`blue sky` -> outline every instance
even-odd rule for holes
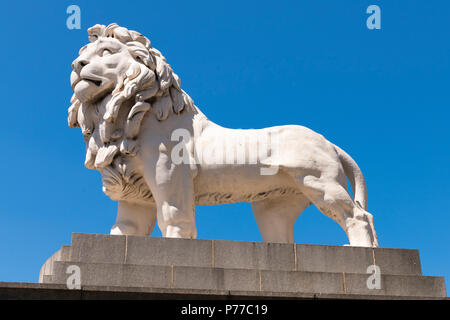
[[[450,139],[449,120],[450,46],[448,21],[449,1],[435,1],[262,1],[109,1],[60,1],[0,2],[0,24],[2,33],[0,66],[3,74],[0,80],[2,118],[0,132],[2,138],[0,164],[2,171],[0,213],[2,230],[0,234],[0,281],[36,282],[41,264],[64,244],[70,244],[71,232],[108,233],[115,219],[117,205],[102,193],[99,173],[83,167],[85,147],[80,130],[67,128],[67,109],[72,92],[69,84],[70,66],[80,47],[88,42],[86,29],[96,23],[107,24],[114,22],[145,34],[164,55],[181,79],[182,87],[209,118],[225,127],[254,128],[286,124],[300,124],[317,131],[345,150],[358,162],[367,180],[370,211],[373,215],[381,247],[419,248],[424,275],[444,275],[450,285],[450,213],[449,204],[450,182]],[[196,208],[198,238],[262,241],[248,203]],[[347,243],[346,235],[335,222],[310,206],[296,222],[295,241],[299,243],[341,245]],[[365,9],[372,4],[380,5],[382,18],[381,30],[367,30]],[[71,3],[81,7],[81,30],[68,30],[66,9]],[[153,235],[161,235],[157,227]]]

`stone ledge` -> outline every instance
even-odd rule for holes
[[[188,300],[265,300],[269,299],[286,300],[327,300],[331,299],[336,300],[446,300],[450,301],[450,298],[444,297],[377,296],[373,295],[337,294],[297,293],[257,292],[218,290],[175,289],[159,288],[144,288],[101,286],[82,286],[81,290],[69,290],[65,285],[55,284],[22,283],[12,282],[0,282],[0,300],[91,300],[114,299],[134,299],[165,300],[175,300],[179,299]]]
[[[429,277],[405,275],[381,275],[381,289],[373,290],[368,289],[366,284],[369,274],[294,271],[279,271],[223,268],[171,266],[148,266],[124,264],[85,263],[54,261],[54,275],[45,278],[46,282],[61,284],[65,284],[68,276],[65,271],[69,265],[76,265],[80,267],[82,285],[96,286],[133,287],[164,288],[173,288],[201,290],[259,291],[276,292],[311,292],[331,294],[343,294],[348,293],[368,295],[407,296],[429,296],[444,297],[446,293],[443,277]]]

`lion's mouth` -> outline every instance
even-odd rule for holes
[[[102,83],[102,81],[101,80],[87,79],[85,78],[81,80],[83,80],[94,84],[98,87],[100,87]]]
[[[98,79],[83,77],[76,77],[76,79],[72,81],[71,85],[72,89],[75,89],[76,85],[81,82],[84,81],[90,83],[91,83],[97,87],[101,87],[103,83],[103,81]]]

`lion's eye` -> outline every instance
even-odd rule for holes
[[[111,51],[107,49],[103,49],[100,53],[100,56],[104,57],[107,56],[111,55],[112,53]]]

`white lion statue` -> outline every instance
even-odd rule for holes
[[[305,127],[294,125],[282,126],[253,130],[239,130],[224,128],[210,121],[194,104],[192,100],[180,87],[180,80],[161,53],[151,46],[149,39],[135,31],[113,24],[108,26],[96,25],[88,30],[90,43],[80,49],[78,58],[72,63],[71,84],[74,93],[68,113],[69,127],[80,127],[87,145],[85,167],[101,171],[104,192],[112,199],[119,202],[117,219],[110,234],[127,235],[150,235],[157,221],[163,237],[196,238],[195,205],[210,205],[241,202],[251,202],[255,218],[264,241],[294,243],[294,224],[300,213],[312,203],[323,213],[338,223],[346,233],[351,246],[377,247],[378,243],[372,215],[367,212],[366,186],[361,170],[349,155],[319,134]],[[347,178],[350,182],[354,196],[348,191]]]

